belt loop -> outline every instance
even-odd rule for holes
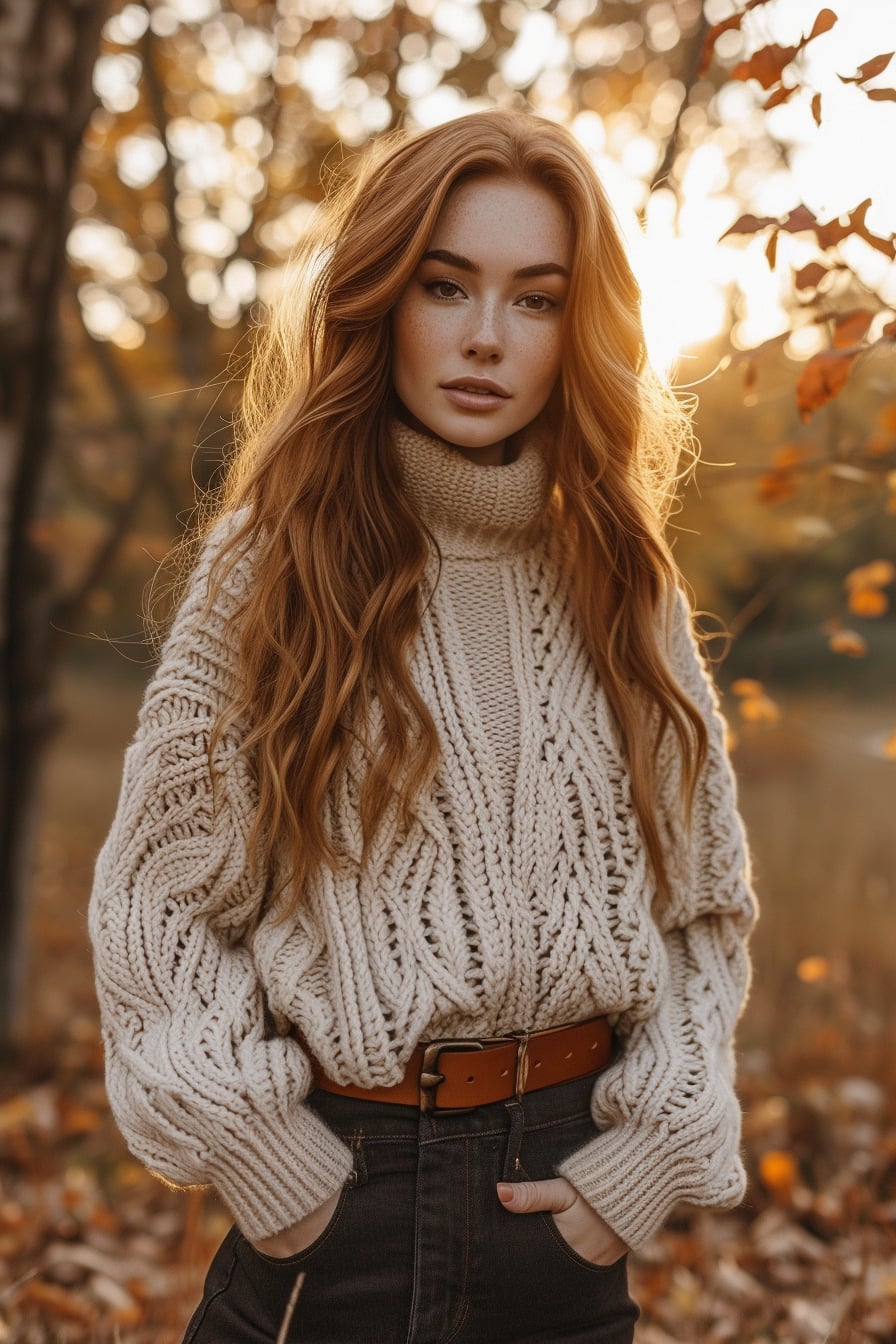
[[[528,1056],[529,1032],[512,1033],[517,1043],[515,1082],[514,1094],[517,1100],[521,1100],[527,1081],[529,1066]]]

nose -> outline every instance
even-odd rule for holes
[[[503,354],[503,336],[501,331],[499,318],[494,305],[484,304],[476,307],[474,319],[463,341],[463,353],[467,359],[493,363],[500,361]]]

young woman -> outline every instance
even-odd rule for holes
[[[380,144],[330,202],[258,347],[243,397],[242,438],[225,494],[147,692],[126,765],[118,813],[100,857],[90,912],[113,1112],[133,1152],[170,1183],[214,1186],[235,1220],[213,1263],[185,1340],[377,1344],[626,1344],[638,1313],[626,1288],[626,1252],[654,1235],[679,1200],[730,1208],[744,1191],[730,1039],[749,983],[745,941],[755,916],[747,850],[718,704],[664,532],[688,421],[646,367],[638,293],[609,204],[581,148],[563,128],[527,114],[494,110]]]

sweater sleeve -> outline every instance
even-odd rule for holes
[[[216,750],[214,790],[207,760],[209,736],[234,682],[233,619],[246,578],[247,558],[241,556],[209,615],[203,613],[215,543],[213,534],[195,571],[143,701],[136,735],[128,750],[116,816],[97,863],[88,916],[106,1054],[106,1079],[111,1110],[133,1154],[165,1181],[179,1187],[214,1184],[247,1238],[260,1239],[288,1227],[320,1205],[345,1183],[352,1166],[350,1150],[303,1101],[312,1083],[309,1062],[296,1040],[271,1033],[250,947],[265,887],[265,874],[249,860],[247,842],[253,818],[254,782],[235,730],[229,730]]]
[[[675,818],[674,800],[682,794],[677,747],[670,751],[670,729],[660,756],[661,784],[658,805],[671,871],[672,901],[660,920],[662,950],[652,1011],[644,1020],[619,1022],[620,1056],[595,1082],[591,1111],[600,1134],[557,1167],[630,1247],[640,1247],[661,1227],[678,1201],[719,1208],[732,1208],[744,1198],[745,1174],[740,1154],[741,1113],[734,1089],[733,1033],[748,991],[750,971],[746,942],[757,915],[748,847],[736,800],[736,783],[725,743],[725,726],[714,685],[696,646],[685,596],[677,589],[669,608],[669,653],[680,683],[704,714],[709,732],[708,756],[698,781],[690,836]]]

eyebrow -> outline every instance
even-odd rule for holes
[[[481,267],[473,261],[463,256],[444,249],[434,249],[426,252],[421,260],[439,261],[476,275],[481,274]],[[543,262],[520,268],[513,272],[512,278],[519,279],[556,274],[569,279],[569,271],[557,262]]]

